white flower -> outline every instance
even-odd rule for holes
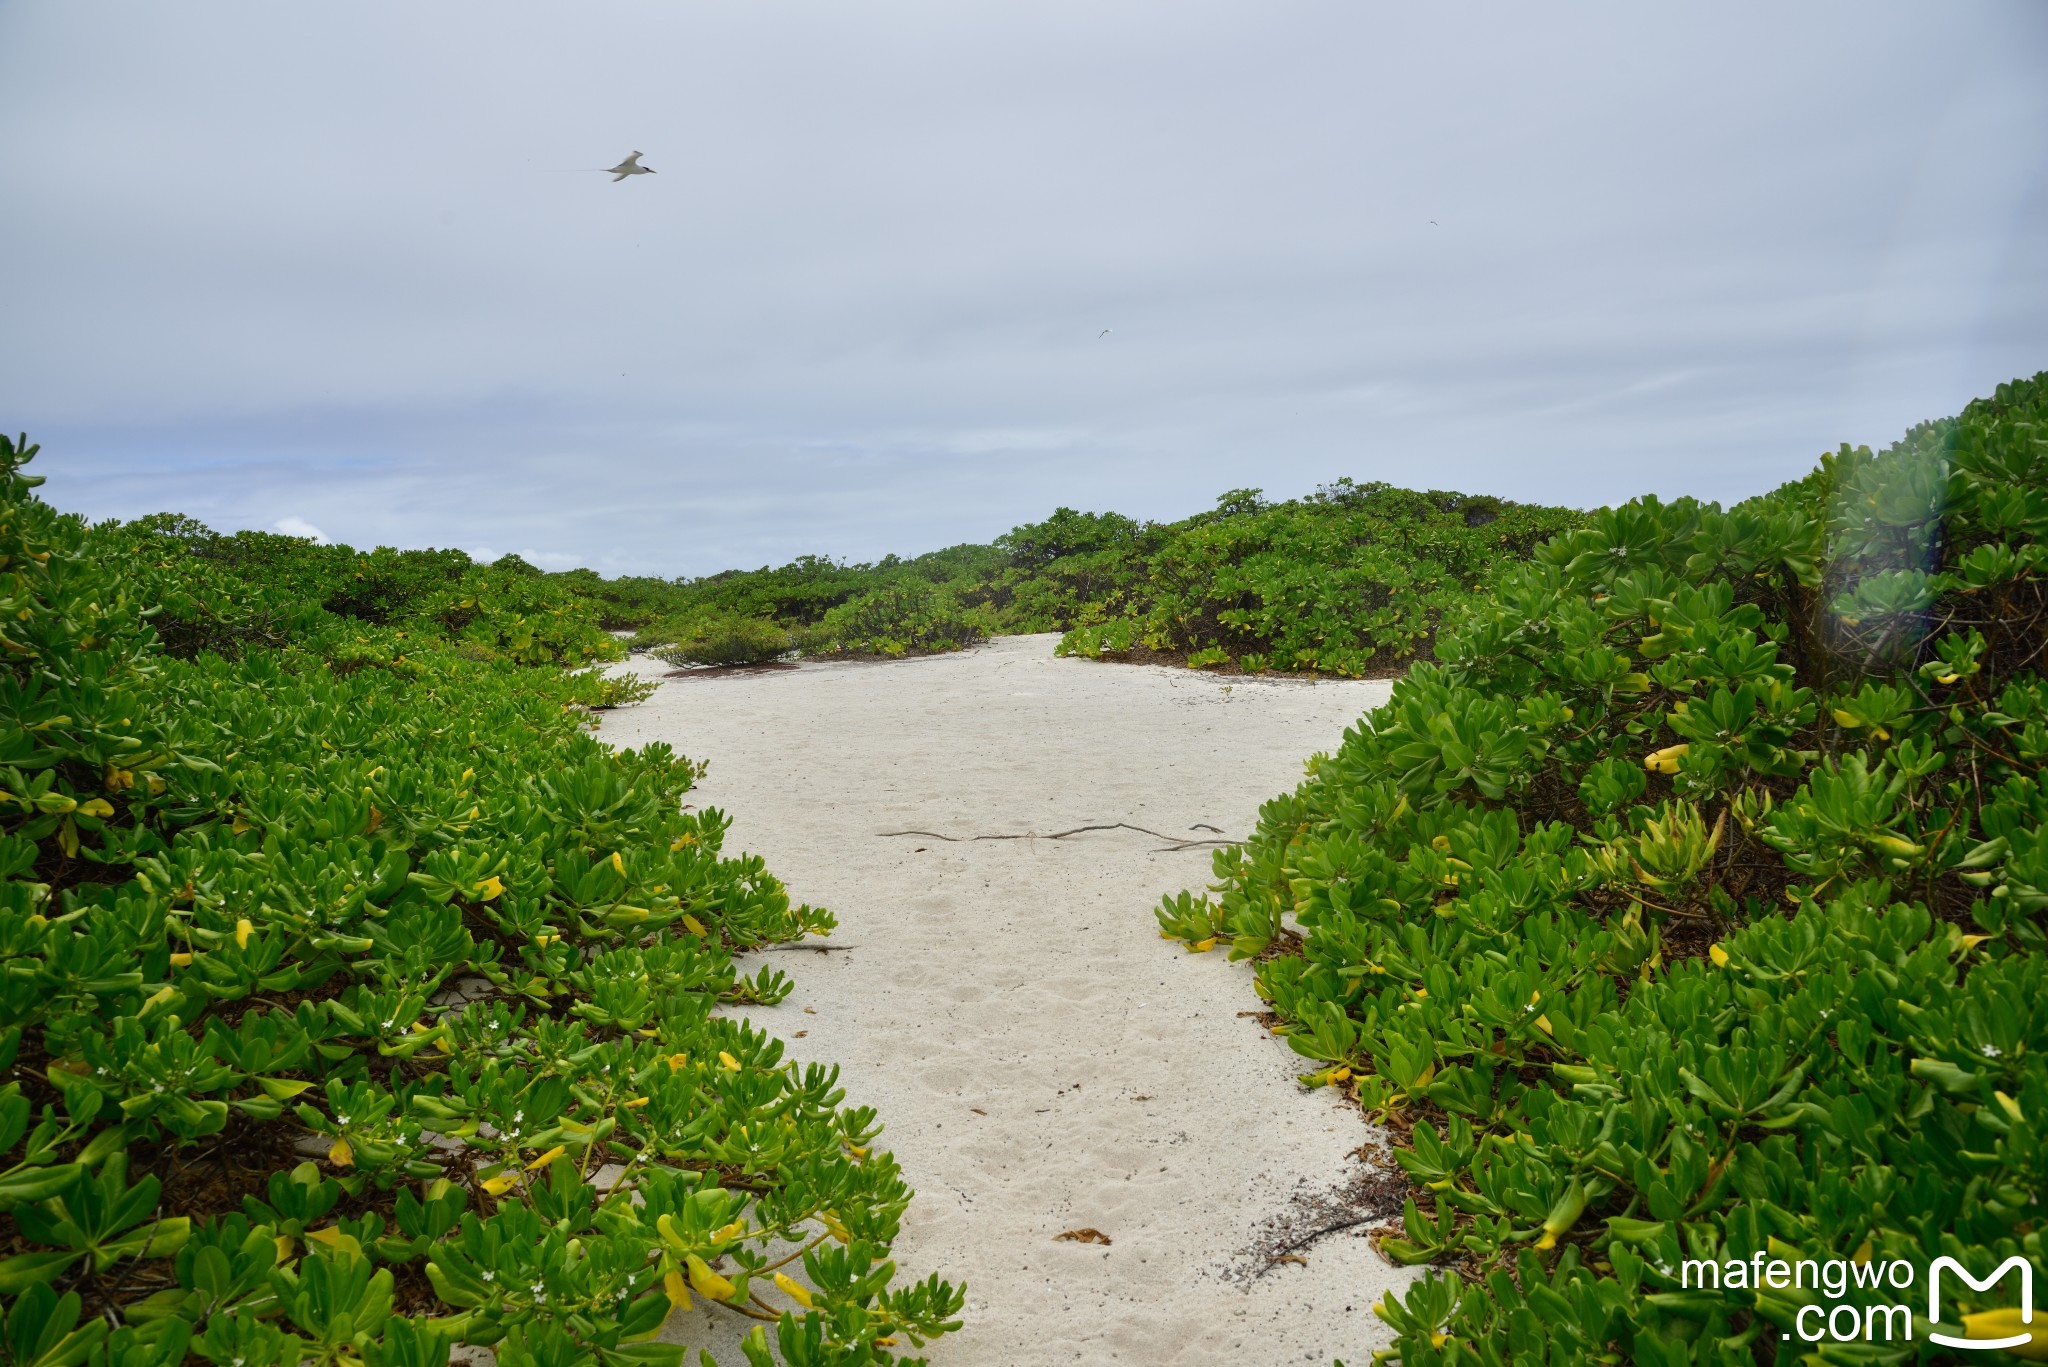
[[[2002,1056],[2002,1051],[1994,1045],[1986,1044],[1980,1047],[1982,1054],[1988,1059],[1995,1059]]]
[[[481,1279],[487,1283],[495,1280],[495,1271],[486,1269],[481,1274]]]

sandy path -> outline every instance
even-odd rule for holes
[[[969,1283],[966,1328],[930,1347],[935,1367],[1016,1367],[1044,1363],[1363,1363],[1387,1338],[1367,1307],[1399,1279],[1360,1238],[1332,1235],[1253,1279],[1243,1275],[1256,1234],[1303,1192],[1325,1190],[1360,1167],[1347,1156],[1369,1133],[1357,1115],[1292,1081],[1306,1064],[1238,1013],[1255,1005],[1244,968],[1160,941],[1150,911],[1162,894],[1206,881],[1207,852],[1159,853],[1161,841],[1125,830],[1048,840],[959,843],[878,834],[913,828],[953,835],[1056,831],[1118,821],[1202,839],[1201,822],[1242,837],[1263,801],[1296,782],[1305,755],[1335,747],[1345,726],[1386,695],[1386,684],[1240,680],[1054,658],[1054,636],[1006,638],[970,653],[878,665],[816,665],[774,674],[670,681],[646,704],[606,715],[604,739],[625,747],[659,739],[712,766],[694,798],[735,816],[727,848],[760,854],[798,898],[832,908],[848,953],[773,955],[798,984],[787,1003],[752,1014],[791,1043],[793,1057],[839,1062],[851,1103],[877,1106],[891,1147],[918,1193],[895,1251],[902,1275],[940,1274]],[[1079,1225],[1110,1234],[1110,1248],[1052,1240]]]

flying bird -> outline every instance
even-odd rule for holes
[[[634,175],[655,173],[653,169],[639,165],[637,160],[644,154],[636,150],[618,165],[607,170],[613,175],[614,183]]]
[[[1098,340],[1109,335],[1113,329],[1106,328],[1098,335]]]

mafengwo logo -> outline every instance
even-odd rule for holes
[[[2034,1335],[2029,1328],[2033,1320],[2033,1266],[2026,1258],[2017,1255],[2009,1258],[1987,1277],[1979,1281],[1957,1259],[1945,1256],[1936,1259],[1929,1270],[1929,1340],[1950,1347],[1969,1350],[2015,1349],[2033,1344]],[[1953,1273],[1975,1291],[1987,1292],[2009,1272],[2019,1271],[2021,1295],[2019,1308],[1994,1310],[1961,1317],[1965,1336],[1958,1338],[1942,1331],[1942,1275],[1945,1270]]]
[[[1981,1279],[1955,1257],[1938,1256],[1928,1269],[1925,1320],[1917,1319],[1911,1302],[1877,1300],[1870,1292],[1911,1292],[1918,1272],[1909,1261],[1790,1260],[1759,1253],[1748,1260],[1686,1260],[1681,1270],[1681,1285],[1689,1289],[1748,1290],[1775,1300],[1794,1325],[1783,1337],[1810,1343],[1908,1343],[1923,1333],[1928,1342],[1963,1351],[2009,1351],[2028,1359],[2048,1360],[2048,1317],[2036,1328],[2034,1321],[2034,1268],[2026,1258],[2012,1255]],[[1978,1294],[1989,1293],[2015,1271],[2018,1275],[2019,1305],[1963,1314],[1958,1308],[1959,1283]],[[1806,1300],[1795,1309],[1771,1292],[1816,1292],[1827,1301]]]

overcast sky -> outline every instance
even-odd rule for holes
[[[1353,0],[832,3],[164,3],[4,0],[0,30],[0,426],[43,441],[51,501],[97,517],[178,509],[220,528],[284,528],[356,543],[521,551],[545,566],[692,575],[819,552],[863,559],[988,538],[1061,505],[1183,517],[1237,486],[1293,497],[1341,475],[1590,506],[1650,491],[1734,500],[1798,475],[1841,440],[1882,444],[2008,379],[2048,368],[2048,4],[2012,3],[1384,4]],[[599,172],[636,148],[656,174],[615,183]]]

